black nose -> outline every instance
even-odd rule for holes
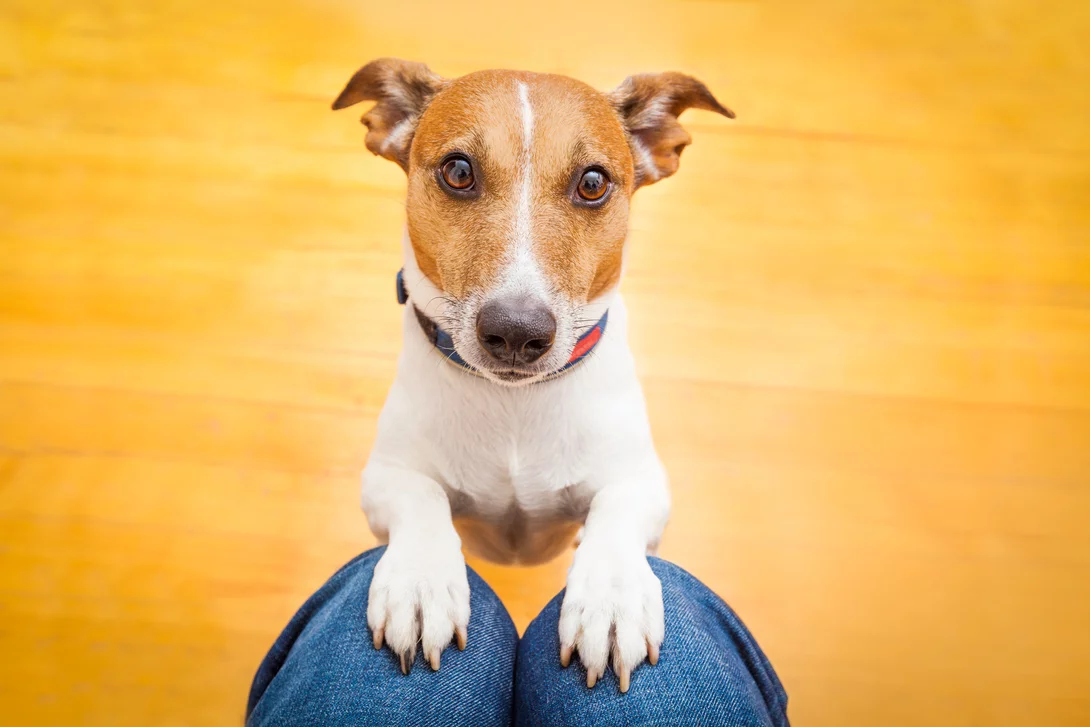
[[[481,346],[492,358],[509,365],[523,365],[532,363],[542,357],[552,346],[556,331],[556,321],[549,309],[540,303],[523,300],[513,301],[493,301],[484,305],[479,312],[477,322],[477,335]]]

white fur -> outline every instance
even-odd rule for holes
[[[533,173],[532,156],[534,121],[528,86],[522,82],[518,82],[523,139],[520,163],[519,193],[518,204],[514,220],[514,239],[508,273],[500,278],[510,286],[513,282],[517,286],[520,282],[519,278],[532,277],[542,277],[537,261],[533,256],[532,210],[531,205],[533,193]]]
[[[635,137],[631,137],[630,142],[630,147],[636,151],[638,157],[637,166],[640,169],[650,178],[651,182],[657,181],[661,176],[657,166],[651,153],[646,146],[640,140]]]
[[[469,598],[460,545],[493,561],[539,563],[562,551],[579,525],[586,524],[568,580],[561,620],[562,645],[576,648],[588,672],[601,676],[612,654],[615,670],[630,670],[643,660],[649,643],[657,650],[663,635],[661,590],[644,557],[656,546],[670,509],[666,478],[654,449],[643,398],[627,341],[627,313],[619,295],[613,298],[607,330],[593,355],[558,380],[515,388],[476,377],[447,362],[425,338],[408,305],[403,320],[404,345],[395,379],[379,421],[376,441],[363,476],[363,505],[374,533],[390,544],[384,559],[395,565],[376,570],[367,617],[372,628],[384,628],[387,642],[399,653],[414,653],[418,635],[426,655],[447,645],[455,629],[467,625]],[[406,243],[406,278],[412,300],[432,314],[442,305],[441,295],[418,271],[410,246]],[[464,539],[455,530],[456,518]]]
[[[558,380],[516,388],[500,386],[451,366],[424,337],[410,308],[406,308],[403,325],[404,344],[396,378],[380,418],[376,441],[363,477],[363,505],[373,531],[390,545],[385,557],[398,566],[375,571],[372,593],[368,616],[372,628],[385,628],[387,642],[400,653],[415,649],[417,635],[422,633],[424,654],[447,645],[456,627],[464,626],[468,617],[468,589],[454,519],[464,520],[465,547],[495,561],[536,563],[558,554],[581,523],[586,527],[569,577],[561,624],[563,644],[576,647],[586,667],[601,675],[614,648],[620,649],[618,669],[631,669],[645,657],[647,640],[657,647],[662,638],[661,593],[644,555],[657,544],[670,508],[665,474],[654,450],[642,395],[626,339],[626,311],[619,295],[611,308],[607,332],[591,357]],[[414,617],[419,610],[425,616],[421,626]],[[448,604],[449,593],[461,594]]]
[[[546,284],[533,253],[531,148],[534,122],[527,86],[518,84],[525,154],[510,263],[491,295],[532,292],[563,308],[554,345],[543,373],[559,368],[569,357],[578,332],[572,322],[580,318],[597,319],[608,306],[608,327],[593,354],[557,380],[510,387],[451,366],[424,336],[409,304],[403,315],[403,344],[397,374],[379,420],[376,440],[363,476],[362,504],[374,533],[389,546],[374,573],[367,611],[369,625],[400,655],[414,655],[418,638],[426,656],[437,656],[469,619],[469,591],[461,547],[500,563],[539,563],[560,553],[583,526],[559,620],[562,653],[576,649],[593,683],[611,663],[626,685],[629,672],[649,654],[657,654],[664,632],[661,587],[645,558],[657,544],[669,512],[668,482],[653,445],[643,397],[627,340],[627,312],[615,290],[586,306],[563,301]],[[407,236],[403,242],[405,281],[412,302],[431,318],[456,324],[452,334],[460,354],[472,363],[478,345],[456,326],[482,298],[465,303],[449,299],[420,272]]]
[[[405,142],[405,137],[412,132],[415,121],[415,116],[398,123],[390,130],[382,144],[381,149],[385,152],[391,148],[400,148]]]
[[[534,116],[527,83],[517,82],[522,129],[522,147],[519,165],[518,200],[514,218],[513,240],[508,252],[506,269],[498,276],[499,285],[485,297],[489,298],[501,298],[514,299],[520,297],[535,298],[546,303],[552,303],[550,287],[534,254],[533,215],[532,205],[534,188],[534,171],[532,155],[534,128]]]

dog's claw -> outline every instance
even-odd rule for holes
[[[407,675],[411,672],[413,658],[409,655],[404,653],[400,655],[400,665],[403,675]]]
[[[573,651],[572,646],[562,646],[560,653],[560,663],[563,668],[567,668],[570,664]]]
[[[464,651],[467,645],[467,632],[465,627],[458,627],[456,630],[456,636],[457,646],[459,650]]]
[[[377,628],[373,630],[373,645],[376,650],[380,650],[382,648],[384,641],[384,632],[383,628]]]
[[[653,666],[657,664],[659,659],[659,647],[655,645],[648,641],[648,659],[649,663]]]
[[[438,671],[440,668],[440,649],[434,649],[429,656],[429,663],[433,671]]]
[[[588,669],[587,678],[587,685],[588,689],[592,689],[595,685],[598,677],[596,672]]]
[[[619,688],[621,693],[627,693],[630,683],[630,673],[626,670],[622,670],[619,675]]]

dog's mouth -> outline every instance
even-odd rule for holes
[[[521,382],[534,377],[539,374],[513,369],[507,370],[490,370],[489,373],[502,381],[512,383]]]

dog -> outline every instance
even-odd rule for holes
[[[592,688],[611,662],[622,692],[628,691],[632,670],[646,659],[654,666],[665,633],[662,590],[645,557],[656,549],[671,508],[667,478],[653,445],[645,404],[627,339],[626,309],[617,289],[622,274],[630,201],[635,190],[674,174],[690,137],[677,118],[694,107],[734,118],[700,81],[677,72],[634,75],[606,94],[566,76],[492,69],[445,80],[420,63],[383,57],[358,69],[333,104],[334,109],[375,101],[363,118],[368,150],[400,165],[407,175],[407,221],[397,293],[405,308],[398,371],[379,419],[375,444],[363,472],[362,505],[374,535],[388,546],[374,572],[365,613],[376,650],[388,644],[407,675],[420,645],[430,668],[439,670],[441,653],[454,640],[465,649],[471,599],[462,547],[493,562],[531,564],[547,561],[577,541],[559,619],[560,660],[565,668],[577,652]]]

